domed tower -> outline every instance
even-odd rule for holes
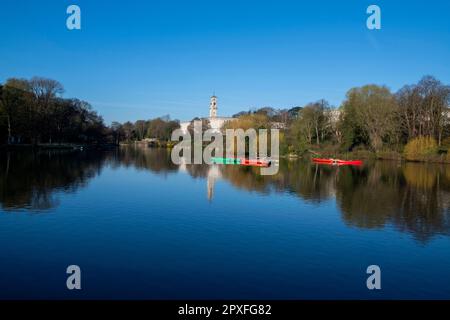
[[[215,118],[217,115],[217,98],[214,94],[210,99],[210,118]]]

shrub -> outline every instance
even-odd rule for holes
[[[429,159],[436,155],[438,150],[438,146],[436,140],[432,137],[426,137],[422,136],[413,139],[409,141],[406,145],[404,149],[404,155],[406,160],[415,161],[421,161]]]
[[[444,139],[441,142],[441,148],[447,150],[450,148],[450,137],[448,137]]]

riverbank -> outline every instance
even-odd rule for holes
[[[385,151],[375,152],[367,150],[360,150],[348,152],[332,152],[325,150],[310,150],[307,154],[301,155],[290,154],[284,155],[279,156],[285,158],[302,158],[306,159],[317,158],[334,158],[346,160],[353,160],[357,159],[362,160],[388,160],[402,162],[413,162],[443,164],[450,164],[450,156],[446,153],[435,154],[431,154],[416,158],[414,160],[405,158],[405,155],[396,151]]]
[[[149,140],[138,141],[120,142],[119,146],[134,146],[134,145],[138,146],[162,148],[172,148],[179,142],[169,141],[163,141],[152,139],[147,139]]]
[[[75,150],[98,149],[102,149],[116,147],[116,144],[86,144],[64,143],[45,143],[41,144],[18,144],[0,145],[0,148],[9,150],[24,149],[57,150]]]
[[[300,159],[325,158],[334,158],[346,160],[353,160],[357,159],[364,160],[388,160],[402,162],[414,162],[444,164],[450,164],[450,156],[446,153],[432,154],[412,160],[406,159],[404,155],[396,151],[388,150],[377,152],[366,150],[359,150],[348,152],[337,152],[333,150],[325,149],[313,149],[302,155],[290,154],[281,154],[279,158]],[[175,143],[168,141],[135,141],[127,143],[123,142],[118,145],[114,144],[95,144],[91,145],[87,144],[63,143],[24,144],[0,145],[0,149],[12,150],[23,149],[54,150],[78,150],[107,149],[119,146],[137,146],[159,148],[165,148],[169,149],[173,147]]]

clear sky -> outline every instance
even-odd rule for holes
[[[113,120],[122,121],[144,119],[170,114],[172,118],[184,120],[207,115],[210,95],[215,92],[218,97],[219,115],[229,116],[239,111],[264,106],[285,108],[300,105],[323,98],[335,105],[340,104],[349,88],[370,83],[384,84],[396,91],[403,85],[417,82],[423,75],[432,74],[445,83],[450,84],[450,1],[438,0],[417,1],[389,0],[301,1],[225,0],[139,1],[63,0],[47,1],[1,0],[0,15],[0,83],[11,77],[30,77],[37,75],[59,80],[65,87],[65,97],[76,97],[90,102],[109,124]],[[366,26],[366,8],[371,4],[380,5],[382,12],[382,30],[368,30]],[[66,28],[66,9],[72,3],[81,7],[82,29],[70,31]]]

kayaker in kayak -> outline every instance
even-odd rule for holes
[[[335,165],[362,165],[362,161],[360,160],[344,160],[332,158],[325,159],[321,158],[312,158],[313,162],[324,164]]]

